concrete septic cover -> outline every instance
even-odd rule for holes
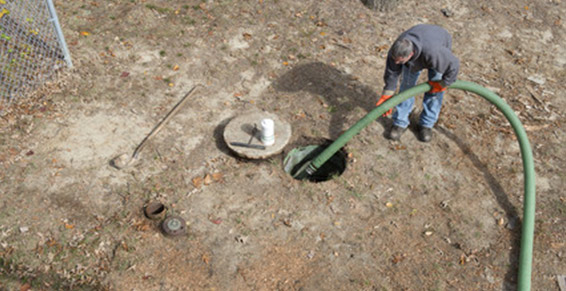
[[[237,116],[228,123],[224,130],[224,139],[229,148],[242,157],[252,159],[264,159],[280,153],[290,140],[291,134],[291,128],[290,124],[280,119],[277,115],[268,112],[254,111]],[[273,120],[273,127],[275,139],[273,145],[266,145],[261,141],[262,129],[261,122],[264,118]]]

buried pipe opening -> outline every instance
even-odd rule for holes
[[[309,145],[296,147],[288,153],[284,160],[284,171],[295,178],[300,180],[304,179],[313,182],[322,182],[330,180],[340,175],[345,171],[347,163],[346,159],[347,157],[347,153],[343,147],[339,150],[329,159],[313,173],[306,175],[306,177],[297,178],[297,173],[308,163],[318,156],[324,149],[333,142],[327,142],[321,145]]]
[[[154,201],[147,203],[144,207],[144,213],[147,218],[152,219],[160,219],[164,217],[167,211],[167,207],[163,204],[159,202]]]

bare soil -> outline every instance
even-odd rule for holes
[[[321,184],[295,180],[282,170],[284,155],[297,146],[317,140],[335,139],[373,108],[381,90],[386,51],[400,32],[418,23],[440,24],[454,35],[454,51],[463,64],[458,78],[491,88],[515,110],[527,131],[535,157],[537,197],[532,290],[560,290],[555,276],[566,274],[565,124],[566,53],[565,28],[566,3],[562,0],[526,1],[405,1],[388,13],[369,10],[359,0],[297,1],[275,0],[233,1],[157,0],[105,1],[55,1],[75,67],[66,70],[53,82],[8,109],[0,121],[0,190],[2,201],[0,216],[0,289],[19,290],[516,290],[523,207],[523,169],[518,143],[506,118],[482,97],[449,89],[432,143],[420,143],[412,131],[393,143],[382,136],[391,121],[382,117],[347,143],[348,163],[345,173]],[[293,136],[284,153],[259,162],[240,158],[229,150],[221,136],[229,120],[250,109],[267,110],[292,124]],[[132,151],[183,95],[198,83],[204,86],[143,150],[137,163],[121,171],[109,165],[114,156]],[[179,215],[187,221],[187,234],[180,237],[164,237],[157,222],[143,216],[142,206],[153,199],[165,203],[169,215]]]

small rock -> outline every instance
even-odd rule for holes
[[[490,284],[494,284],[495,283],[495,279],[492,272],[489,268],[485,268],[485,270],[484,274],[486,279]]]
[[[445,17],[449,17],[453,16],[453,12],[446,8],[442,8],[441,11]]]
[[[248,238],[247,236],[243,236],[239,235],[235,237],[235,240],[240,243],[245,244],[247,242]]]
[[[529,76],[527,79],[539,85],[544,85],[546,81],[547,80],[543,77],[538,75],[532,75],[534,76]]]
[[[307,254],[306,256],[308,259],[312,259],[313,258],[315,254],[314,255],[314,251],[310,250]]]

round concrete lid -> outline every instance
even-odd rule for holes
[[[230,149],[242,157],[252,159],[264,159],[280,153],[290,140],[291,134],[291,128],[290,124],[280,119],[277,115],[268,112],[254,111],[237,116],[228,123],[224,130],[224,139]],[[271,145],[264,145],[261,140],[261,119],[272,119],[274,122],[274,130],[275,142]]]

